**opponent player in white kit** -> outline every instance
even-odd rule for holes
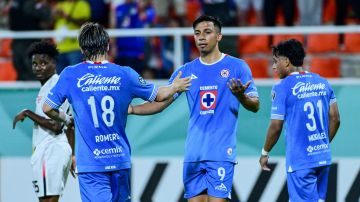
[[[16,115],[13,121],[13,128],[15,128],[17,121],[23,121],[27,116],[34,122],[33,135],[33,153],[31,159],[31,163],[33,174],[33,184],[34,190],[40,202],[57,202],[65,186],[71,164],[71,157],[72,151],[67,139],[65,132],[66,126],[50,119],[43,113],[42,106],[48,93],[56,83],[59,77],[56,73],[56,58],[58,54],[56,47],[48,42],[43,41],[34,43],[29,47],[28,54],[32,61],[32,69],[37,78],[41,82],[41,87],[36,100],[36,108],[35,112],[28,109],[24,109]],[[69,108],[69,103],[65,101],[60,110],[67,112]]]

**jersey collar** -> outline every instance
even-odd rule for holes
[[[226,55],[227,54],[222,53],[220,58],[216,61],[212,63],[206,63],[203,61],[202,60],[200,56],[199,59],[200,63],[202,63],[204,65],[212,65],[217,63],[223,59]]]
[[[292,72],[288,75],[294,75],[303,74],[310,73],[307,71],[302,71],[300,72]]]
[[[107,60],[105,60],[101,62],[96,62],[88,60],[86,61],[85,62],[85,63],[96,64],[105,64],[110,62]]]

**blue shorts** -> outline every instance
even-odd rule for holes
[[[194,162],[184,163],[183,172],[183,181],[185,189],[184,198],[188,199],[194,197],[203,193],[207,193],[207,195],[218,198],[224,198],[231,199],[232,181],[233,183],[234,166],[235,164],[231,162],[224,162],[204,161],[201,162]]]
[[[129,202],[131,201],[130,173],[130,169],[125,169],[121,170],[108,172],[95,172],[79,173],[78,175],[80,190],[81,198],[83,202],[92,202],[96,201],[107,202]]]
[[[307,169],[297,170],[296,171],[287,173],[287,183],[290,200],[292,202],[317,202],[321,200],[325,201],[327,189],[330,166],[324,166],[320,167],[312,168]]]

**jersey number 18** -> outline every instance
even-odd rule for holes
[[[114,99],[110,96],[106,95],[101,99],[101,103],[102,117],[104,123],[109,127],[113,126],[115,115],[113,110],[114,108]],[[92,117],[94,125],[94,127],[98,128],[99,126],[99,121],[97,115],[97,110],[94,96],[90,96],[90,97],[88,100],[88,104],[90,105]]]

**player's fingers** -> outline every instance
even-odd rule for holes
[[[247,89],[251,83],[251,80],[247,82],[244,86],[245,89]]]
[[[232,91],[232,87],[228,81],[227,84],[228,88]]]
[[[267,171],[271,171],[271,169],[266,165],[265,164],[262,168],[262,170]]]
[[[74,170],[72,169],[71,168],[70,173],[73,177],[75,179],[76,179],[76,175]]]
[[[236,85],[241,86],[243,85],[240,79],[237,79],[236,81]]]
[[[182,75],[182,71],[179,71],[179,72],[176,77],[176,79],[179,79],[181,76]]]
[[[235,79],[231,79],[230,81],[231,87],[232,89],[236,88],[237,84]]]
[[[17,121],[16,117],[13,121],[13,129],[15,129]]]

